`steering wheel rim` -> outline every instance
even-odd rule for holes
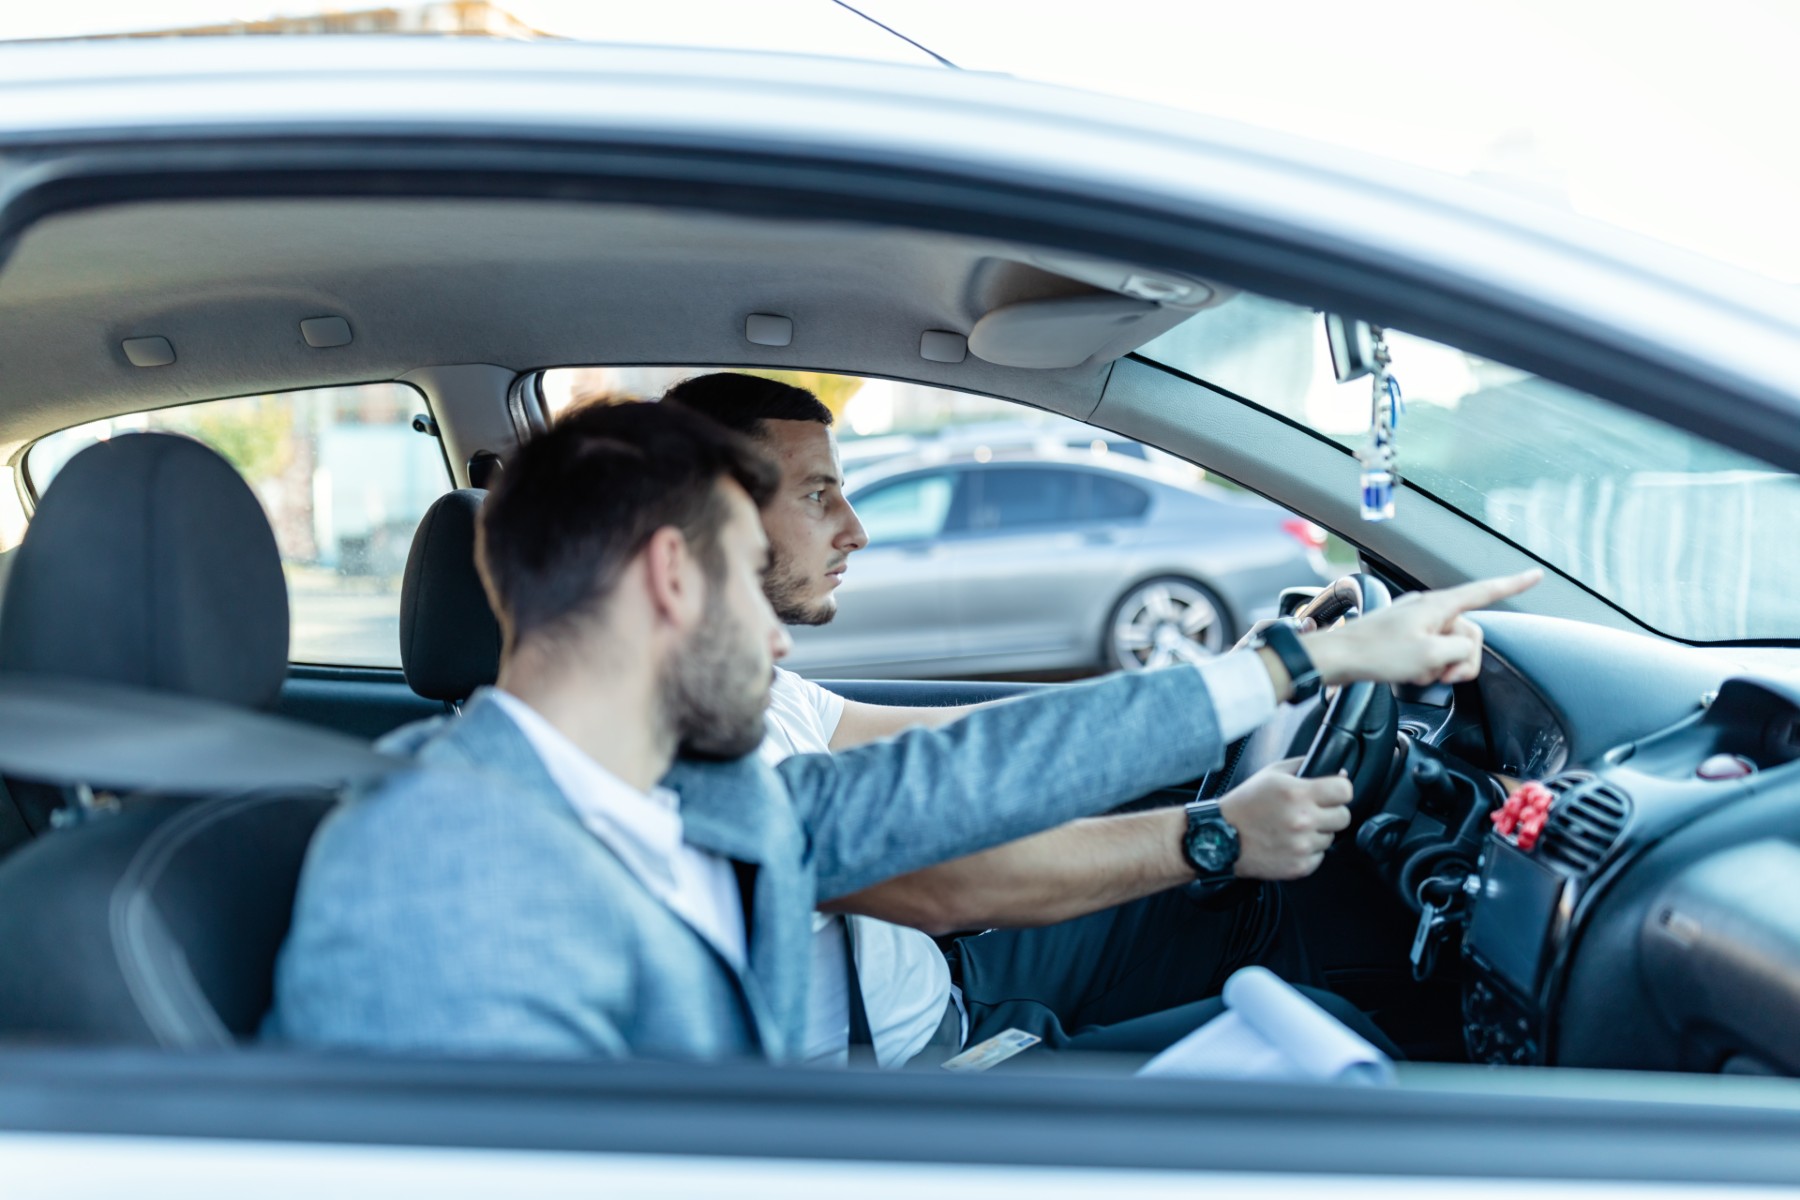
[[[1296,773],[1308,779],[1347,771],[1355,787],[1354,809],[1364,809],[1386,774],[1386,768],[1376,751],[1383,740],[1391,749],[1397,729],[1397,712],[1390,690],[1378,683],[1357,680],[1340,686],[1325,704],[1317,732]],[[1338,618],[1353,618],[1388,606],[1392,599],[1386,585],[1372,575],[1354,572],[1335,581],[1295,613],[1297,619],[1311,618],[1320,629]]]

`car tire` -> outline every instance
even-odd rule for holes
[[[1225,651],[1233,642],[1234,632],[1229,614],[1216,593],[1196,580],[1178,576],[1159,576],[1136,583],[1114,603],[1103,628],[1101,642],[1102,662],[1107,670],[1140,670],[1183,662],[1199,662]]]

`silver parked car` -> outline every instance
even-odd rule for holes
[[[870,546],[852,556],[839,597],[839,615],[830,625],[797,629],[790,667],[810,675],[905,678],[1137,669],[1202,658],[1226,648],[1252,621],[1271,614],[1280,588],[1323,581],[1322,530],[1257,497],[1226,491],[1115,453],[1036,452],[1018,457],[910,457],[852,476],[847,491],[870,536]]]

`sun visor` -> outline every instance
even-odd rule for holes
[[[994,365],[1035,369],[1058,369],[1078,366],[1100,356],[1114,357],[1157,335],[1168,322],[1150,320],[1165,311],[1159,303],[1108,293],[1022,301],[995,309],[978,319],[968,336],[968,348],[975,356]]]

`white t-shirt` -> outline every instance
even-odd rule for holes
[[[803,1054],[806,1062],[846,1062],[849,1038],[849,1011],[843,940],[848,920],[876,1059],[883,1068],[902,1065],[925,1047],[943,1020],[951,989],[948,965],[932,938],[921,931],[862,916],[844,917],[815,913],[812,973]],[[795,753],[830,753],[829,742],[844,712],[843,698],[787,670],[777,669],[766,722],[768,732],[759,754],[771,765]]]

